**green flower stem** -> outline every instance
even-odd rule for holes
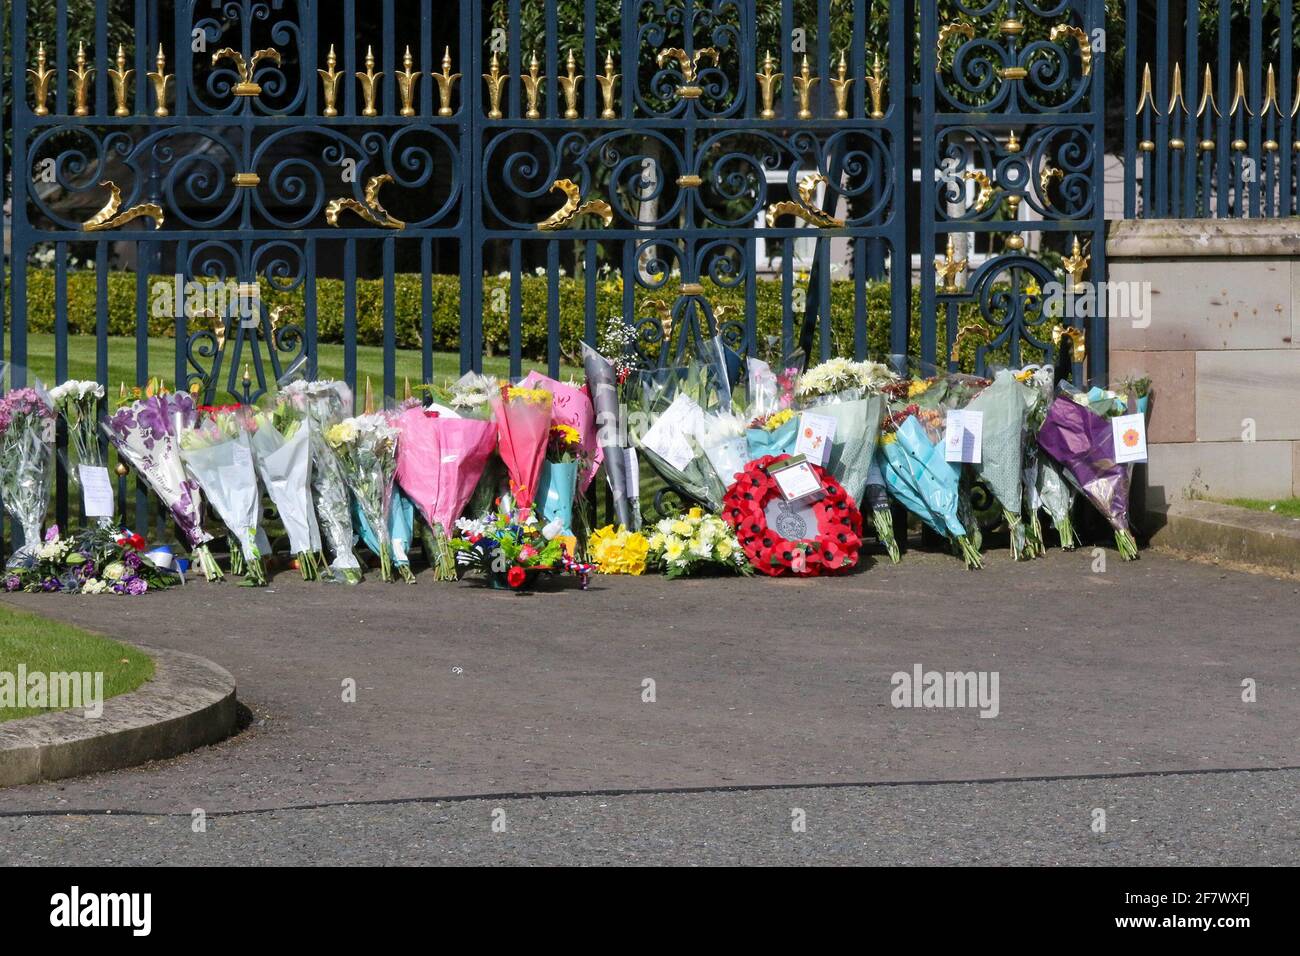
[[[441,581],[456,581],[458,577],[455,564],[455,559],[447,537],[439,524],[433,531],[433,543],[434,551],[430,559],[434,561],[435,579]]]
[[[381,580],[386,583],[393,583],[395,579],[393,571],[393,565],[391,553],[391,545],[386,541],[380,543],[379,556],[380,562]]]
[[[892,563],[897,564],[901,561],[901,553],[894,532],[892,514],[888,508],[882,509],[873,509],[872,513],[876,536],[880,542],[886,549]]]
[[[968,569],[975,570],[983,568],[982,561],[978,550],[972,543],[969,537],[964,535],[954,537],[954,542],[959,554],[964,560]]]
[[[246,564],[246,560],[241,547],[237,540],[232,535],[228,535],[227,539],[230,557],[230,569],[232,574],[239,576],[247,573]]]
[[[304,581],[315,581],[319,579],[319,569],[315,553],[309,551],[298,553],[296,556],[301,576]]]
[[[1115,535],[1116,546],[1123,560],[1136,560],[1140,557],[1135,539],[1130,531],[1126,530],[1116,530]]]
[[[207,581],[213,583],[223,581],[224,576],[216,560],[207,545],[200,545],[194,549],[193,556],[204,574]]]

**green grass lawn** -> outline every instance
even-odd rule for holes
[[[113,388],[124,381],[129,387],[137,382],[135,339],[120,337],[108,338],[109,384]],[[55,336],[33,334],[28,337],[28,367],[32,374],[47,385],[55,384]],[[68,379],[92,379],[96,378],[96,340],[89,336],[73,336],[68,343]],[[176,340],[167,338],[150,338],[149,343],[149,367],[146,377],[158,377],[171,385],[175,376]],[[368,375],[378,396],[383,387],[383,348],[360,345],[357,349],[358,392],[363,388]],[[406,378],[416,385],[422,380],[422,357],[420,351],[400,350],[396,352],[396,391],[400,398]],[[321,345],[318,350],[318,377],[343,379],[344,351],[342,345]],[[434,352],[434,382],[460,376],[459,354]],[[509,358],[485,357],[483,365],[486,373],[504,378],[509,375]],[[582,380],[581,369],[561,366],[560,376],[564,381],[571,377]],[[545,373],[545,364],[524,362],[523,374],[534,368]]]
[[[103,674],[103,694],[105,699],[134,690],[154,675],[154,661],[141,651],[105,638],[0,605],[0,673],[17,674],[18,666],[24,664],[28,675],[34,672],[55,673],[87,672]],[[30,716],[48,711],[0,705],[0,722]],[[131,600],[127,598],[56,598],[52,600]]]
[[[1222,503],[1254,510],[1271,512],[1285,517],[1300,518],[1300,498],[1293,498],[1289,499],[1268,500],[1254,499],[1227,499]]]

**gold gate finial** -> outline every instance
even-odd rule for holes
[[[830,80],[836,100],[837,107],[835,115],[836,119],[845,119],[849,118],[848,100],[854,80],[848,77],[848,68],[845,51],[842,51],[837,70],[838,76]]]
[[[604,107],[601,114],[602,119],[611,120],[616,118],[615,104],[616,100],[616,88],[621,76],[615,72],[615,64],[611,50],[607,55],[604,76],[597,77],[601,90]]]
[[[88,97],[90,85],[95,69],[87,65],[87,60],[84,43],[79,43],[76,59],[77,63],[77,69],[68,71],[74,81],[75,103],[74,116],[88,116],[90,112]]]
[[[134,74],[134,69],[127,69],[127,59],[123,44],[119,44],[116,59],[116,69],[109,70],[108,74],[113,85],[116,107],[113,115],[120,117],[130,116],[130,111],[128,104],[130,79]]]
[[[333,43],[331,44],[326,58],[327,70],[316,70],[322,81],[324,105],[323,113],[324,117],[334,117],[338,115],[337,100],[340,82],[343,76],[342,72],[336,69],[338,60]]]
[[[566,110],[564,115],[566,119],[577,119],[579,114],[577,106],[579,85],[585,77],[577,73],[576,59],[571,48],[568,53],[567,66],[567,76],[558,78],[566,103]]]
[[[799,98],[800,107],[797,115],[799,119],[806,120],[814,118],[811,106],[811,96],[814,88],[820,80],[811,76],[811,71],[809,57],[805,54],[802,62],[800,76],[794,78],[793,83]]]
[[[763,66],[763,72],[755,75],[759,86],[762,104],[760,118],[764,120],[774,119],[776,115],[774,108],[774,98],[776,86],[784,80],[784,74],[776,71],[774,58],[769,50],[766,54]]]
[[[883,106],[884,96],[887,81],[883,71],[880,55],[875,53],[872,74],[866,80],[870,93],[872,104],[870,118],[876,120],[883,119],[885,115]]]
[[[545,78],[540,72],[541,68],[540,62],[535,51],[533,51],[531,57],[527,74],[520,77],[525,93],[526,101],[525,118],[532,120],[540,119],[539,98]]]
[[[362,116],[373,117],[378,115],[376,103],[378,94],[379,82],[384,75],[382,71],[376,73],[375,68],[376,62],[373,52],[372,46],[368,45],[365,60],[366,71],[354,74],[361,84],[363,96],[363,104]]]
[[[55,69],[47,69],[47,56],[43,41],[38,46],[36,69],[27,69],[28,75],[32,77],[35,106],[34,112],[36,116],[46,116],[49,112],[47,104],[50,80],[55,76]]]
[[[489,73],[483,74],[483,79],[487,83],[489,98],[488,119],[502,119],[501,103],[503,91],[509,76],[501,72],[498,53],[493,52]]]
[[[167,93],[169,85],[174,84],[174,76],[166,74],[166,58],[163,48],[160,42],[155,64],[157,70],[147,73],[146,77],[154,88],[156,103],[154,117],[165,117],[169,115],[167,104]]]
[[[405,50],[403,58],[404,69],[395,73],[398,84],[401,106],[399,112],[401,116],[410,117],[415,116],[414,99],[418,81],[423,72],[413,70],[414,62],[409,44]]]
[[[438,114],[445,117],[453,115],[452,100],[455,84],[463,78],[461,73],[452,73],[452,60],[449,47],[447,45],[442,63],[443,69],[442,73],[433,75],[438,84],[440,104]]]
[[[939,291],[944,294],[957,294],[962,291],[956,282],[957,277],[967,270],[968,258],[956,258],[955,247],[953,237],[949,235],[947,243],[946,256],[942,259],[936,259],[936,269],[938,276],[944,281]]]

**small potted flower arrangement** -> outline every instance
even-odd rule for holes
[[[532,589],[541,575],[563,571],[573,566],[565,546],[566,538],[558,520],[542,526],[530,515],[516,510],[507,502],[495,514],[480,520],[462,519],[456,523],[459,535],[450,542],[458,565],[466,570],[483,574],[492,588],[519,591]]]

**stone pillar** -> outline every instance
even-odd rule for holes
[[[1111,383],[1145,375],[1153,381],[1147,506],[1156,510],[1182,498],[1281,498],[1300,495],[1300,219],[1270,220],[1146,220],[1113,222],[1106,248],[1110,266],[1108,298],[1149,292],[1149,314],[1140,317],[1133,309],[1112,311],[1109,322]]]

